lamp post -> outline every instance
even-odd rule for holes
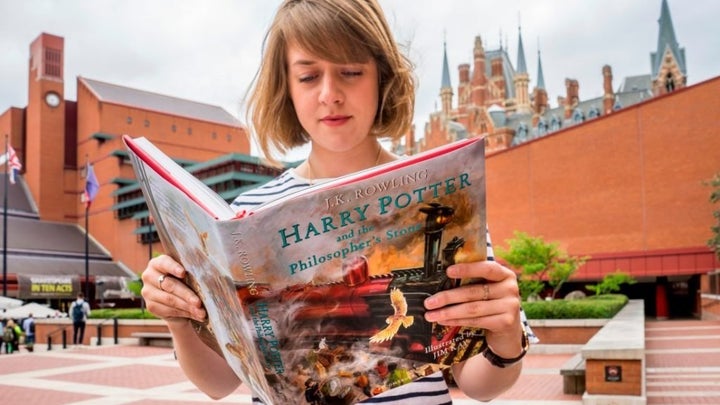
[[[149,215],[148,218],[148,253],[149,255],[148,260],[151,260],[153,256],[152,250],[153,238],[153,223],[154,223],[153,219],[151,215]]]
[[[148,218],[148,260],[151,260],[153,257],[152,244],[153,246],[153,219],[151,215],[149,215]],[[143,314],[145,310],[145,303],[144,299],[141,294],[141,307]]]

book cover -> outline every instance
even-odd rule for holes
[[[446,327],[424,321],[424,299],[439,291],[457,286],[457,281],[446,277],[445,270],[452,263],[485,260],[487,250],[485,208],[484,140],[477,137],[330,181],[269,203],[239,217],[213,192],[144,139],[124,138],[165,250],[189,270],[189,284],[198,292],[208,312],[208,324],[201,325],[203,339],[222,354],[238,375],[265,403],[286,403],[314,395],[326,402],[351,404],[445,368],[484,350],[484,331],[472,328]]]

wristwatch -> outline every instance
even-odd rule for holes
[[[521,354],[519,356],[512,358],[504,358],[500,356],[493,352],[488,344],[483,352],[483,356],[494,366],[501,368],[505,368],[513,365],[519,362],[526,355],[529,348],[529,341],[525,330],[523,327],[521,340],[522,350]]]

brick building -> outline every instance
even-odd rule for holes
[[[135,277],[145,266],[155,244],[155,251],[162,250],[149,219],[148,212],[121,139],[122,134],[147,137],[228,200],[243,189],[266,181],[279,173],[279,169],[266,166],[257,158],[249,156],[250,148],[246,132],[237,119],[219,107],[104,82],[84,77],[77,77],[77,93],[74,101],[64,95],[64,38],[43,32],[30,46],[28,104],[25,108],[11,107],[0,115],[0,130],[17,152],[24,167],[18,185],[8,185],[8,224],[9,238],[7,276],[3,283],[13,296],[23,295],[18,288],[26,276],[63,276],[70,284],[58,298],[68,296],[67,291],[75,292],[85,278],[83,237],[87,211],[80,197],[84,190],[86,164],[92,164],[100,185],[98,194],[87,212],[88,227],[92,241],[90,251],[89,282],[94,285],[102,277]],[[27,266],[34,258],[42,257],[50,261],[42,265]],[[35,243],[43,238],[51,238],[43,243]],[[107,272],[101,269],[111,263]]]
[[[713,117],[720,109],[720,77],[687,88],[687,74],[684,49],[678,46],[667,1],[661,0],[657,48],[650,55],[650,74],[625,78],[617,90],[613,90],[611,66],[601,67],[604,96],[587,100],[580,99],[578,81],[566,79],[566,93],[552,109],[544,88],[542,65],[538,54],[537,86],[530,92],[521,34],[518,38],[517,63],[514,67],[505,49],[486,50],[480,37],[475,38],[473,64],[464,63],[459,66],[456,102],[445,52],[440,92],[441,110],[431,114],[422,139],[416,140],[411,133],[397,149],[406,153],[429,149],[461,138],[482,136],[486,138],[488,213],[493,241],[500,246],[518,230],[556,242],[571,255],[591,257],[565,289],[581,288],[616,270],[628,271],[640,282],[624,291],[645,301],[649,316],[693,316],[703,312],[702,292],[718,295],[718,261],[706,244],[713,221],[710,188],[704,184],[720,171],[720,128]]]

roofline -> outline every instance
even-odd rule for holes
[[[94,79],[86,78],[82,76],[78,75],[77,78],[84,83],[85,87],[89,89],[94,96],[103,104],[109,104],[140,109],[151,112],[170,116],[186,118],[190,118],[195,121],[199,121],[214,124],[222,125],[227,127],[240,129],[246,132],[248,131],[246,126],[237,118],[236,118],[219,105],[209,104],[172,96],[164,94],[135,88],[126,86],[122,86],[112,83]],[[106,100],[100,97],[98,93],[87,83],[86,79],[109,85],[121,87],[141,92],[151,93],[160,96],[180,100],[188,101],[213,107],[219,108],[238,121],[237,127],[226,123],[184,115],[173,114],[163,111],[147,108],[142,108],[133,104],[129,104]]]
[[[671,92],[656,96],[650,98],[615,111],[609,114],[604,114],[598,117],[565,127],[536,138],[531,139],[508,148],[487,153],[486,157],[512,152],[516,149],[520,148],[535,142],[541,141],[549,137],[558,136],[567,131],[574,130],[584,125],[589,125],[604,119],[607,119],[618,114],[627,113],[640,108],[647,104],[653,103],[683,92],[693,90],[697,87],[707,84],[714,81],[720,81],[720,75],[692,85],[684,87]]]

